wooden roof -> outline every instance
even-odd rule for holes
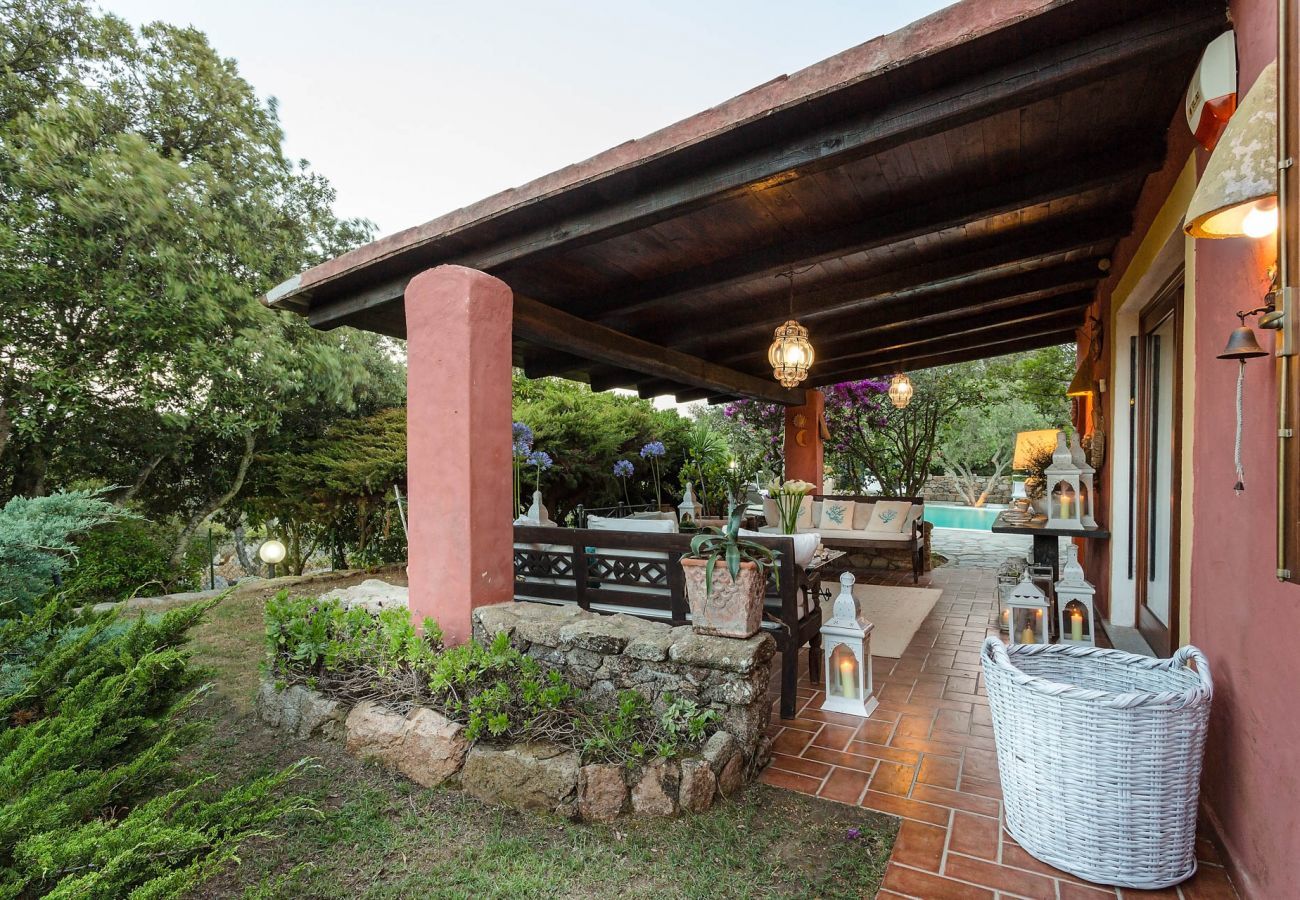
[[[303,313],[318,328],[348,325],[404,337],[403,289],[411,277],[428,267],[451,262],[484,270],[506,281],[516,293],[514,357],[528,374],[576,377],[599,389],[629,386],[645,396],[674,393],[679,400],[745,395],[796,403],[803,393],[775,386],[765,357],[772,330],[788,316],[789,292],[781,273],[796,269],[794,308],[818,351],[811,386],[1071,341],[1117,239],[1127,233],[1143,179],[1163,161],[1165,136],[1204,44],[1227,27],[1223,0],[966,0],[907,27],[754,90],[675,125],[523,186],[358,249],[297,276],[268,294],[267,304]]]

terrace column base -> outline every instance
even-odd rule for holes
[[[417,623],[425,616],[437,621],[450,645],[470,639],[472,609],[513,599],[513,557],[511,451],[512,399],[511,379],[512,291],[505,283],[480,271],[446,264],[416,275],[405,289],[408,372],[407,427],[408,451],[408,563],[410,612]]]
[[[824,395],[818,390],[808,389],[805,404],[797,407],[787,407],[785,413],[785,478],[790,479],[800,479],[815,485],[818,493],[823,491],[823,465],[824,451],[822,435],[822,422],[824,411]]]

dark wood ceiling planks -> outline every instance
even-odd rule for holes
[[[819,356],[810,383],[815,385],[1068,341],[1116,243],[1127,231],[1143,181],[1163,160],[1165,138],[1201,49],[1228,25],[1220,0],[1039,0],[1037,11],[971,37],[896,33],[881,42],[934,44],[939,50],[849,74],[836,86],[558,190],[523,198],[498,212],[439,228],[438,221],[308,272],[272,303],[306,314],[316,327],[355,326],[403,337],[402,292],[408,279],[427,267],[452,262],[490,271],[523,297],[533,325],[517,327],[513,359],[531,375],[564,375],[589,381],[595,387],[716,398],[753,392],[754,378],[770,377],[764,357],[772,329],[787,317],[791,302],[782,272],[796,269],[794,311],[809,327]],[[535,323],[547,306],[621,345],[618,353],[600,353]],[[909,27],[950,27],[979,10],[968,2]],[[651,358],[659,347],[676,363]]]

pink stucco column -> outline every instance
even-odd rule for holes
[[[821,432],[821,422],[824,411],[824,396],[820,391],[809,389],[806,393],[805,405],[795,407],[787,407],[785,413],[785,458],[786,478],[803,480],[814,484],[819,494],[823,489],[823,472],[824,450]]]
[[[427,616],[437,620],[450,644],[469,639],[472,609],[512,599],[511,352],[512,292],[505,283],[477,270],[447,264],[418,274],[406,287],[405,303],[408,361],[408,563],[410,610],[417,622]]]

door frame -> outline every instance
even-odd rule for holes
[[[1135,591],[1136,625],[1148,645],[1161,656],[1170,657],[1177,647],[1180,628],[1181,518],[1182,498],[1182,417],[1184,321],[1183,307],[1185,272],[1180,266],[1141,310],[1138,317],[1138,360],[1136,400],[1138,404],[1137,459],[1135,498],[1137,509],[1134,546],[1142,550],[1136,554]],[[1150,481],[1152,409],[1149,393],[1148,369],[1150,365],[1147,337],[1155,329],[1172,318],[1174,333],[1170,457],[1169,598],[1168,626],[1161,623],[1146,607],[1146,594],[1150,569],[1150,518],[1152,501]]]

